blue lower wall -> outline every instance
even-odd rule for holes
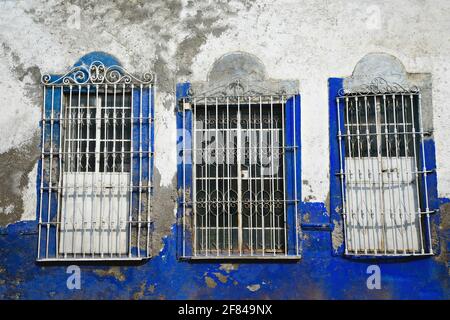
[[[65,284],[69,275],[66,271],[67,265],[36,265],[37,228],[35,222],[20,222],[0,230],[0,298],[5,299],[145,299],[244,299],[252,298],[273,299],[450,299],[448,285],[449,275],[448,262],[443,251],[439,257],[411,258],[396,260],[354,260],[332,255],[331,232],[326,230],[304,230],[302,244],[303,255],[301,260],[296,262],[251,262],[231,264],[204,262],[191,262],[177,260],[176,243],[177,225],[172,230],[172,234],[164,239],[164,248],[158,255],[147,261],[137,265],[81,265],[81,289],[69,290]],[[381,270],[381,290],[369,290],[366,285],[366,281],[369,276],[366,272],[368,265],[377,264]],[[302,205],[302,210],[307,212],[312,216],[323,216],[325,207],[323,203],[307,203]],[[439,199],[440,204],[449,203],[450,199]],[[448,238],[441,237],[441,241],[445,241],[449,248]],[[448,235],[449,230],[441,230],[444,234]]]

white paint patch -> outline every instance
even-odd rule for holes
[[[9,205],[5,207],[0,208],[0,211],[2,214],[7,216],[13,212],[15,207],[11,204],[12,205]]]
[[[450,65],[448,55],[446,55],[436,59],[432,75],[433,79],[432,101],[433,103],[433,120],[436,154],[439,197],[450,197],[450,147],[449,143],[450,137],[449,123],[450,117],[450,109],[448,106],[448,102],[450,94]]]
[[[170,186],[177,169],[177,155],[174,146],[176,142],[176,117],[173,108],[175,105],[175,100],[173,96],[168,94],[157,93],[155,112],[155,166],[158,170],[161,176],[160,185],[162,187]],[[163,106],[171,103],[173,107],[168,110]]]
[[[31,139],[38,128],[38,123],[40,116],[40,111],[26,96],[25,90],[23,89],[24,83],[17,80],[11,72],[11,62],[6,56],[0,57],[0,86],[2,90],[0,97],[0,153],[4,153],[13,148],[19,147]],[[4,51],[0,49],[0,53]]]
[[[24,210],[21,217],[21,220],[36,220],[36,203],[37,199],[36,186],[37,172],[38,164],[36,164],[33,169],[28,175],[28,183],[26,187],[22,192],[23,208]]]
[[[252,292],[258,291],[261,287],[260,284],[253,284],[248,286],[247,285],[247,289]]]

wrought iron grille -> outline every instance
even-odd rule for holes
[[[344,220],[345,252],[350,255],[424,255],[433,253],[431,242],[430,221],[430,214],[427,185],[427,176],[431,171],[427,170],[426,159],[423,142],[424,136],[428,133],[423,130],[421,110],[421,94],[417,88],[405,88],[397,84],[389,84],[382,79],[376,79],[372,84],[351,92],[341,91],[337,99],[339,129],[338,134],[340,154],[340,172],[342,199],[342,212]]]
[[[153,75],[148,73],[139,79],[129,74],[120,66],[106,66],[97,60],[89,66],[77,66],[63,76],[43,75],[44,98],[41,127],[42,135],[40,170],[40,190],[38,204],[38,248],[37,257],[38,261],[59,260],[115,260],[148,258],[151,254],[151,206],[153,150],[153,116],[154,84]]]
[[[266,96],[241,96],[193,97],[183,99],[180,104],[183,110],[183,184],[183,248],[192,245],[192,258],[235,257],[285,257],[298,255],[298,225],[297,216],[298,202],[297,198],[296,163],[299,142],[294,133],[296,129],[292,127],[296,109],[294,105],[287,112],[286,105],[287,97],[282,95]],[[293,230],[295,235],[294,243],[288,244],[288,230]],[[292,225],[288,227],[288,215],[292,215]],[[190,180],[192,184],[192,193],[187,185]],[[288,133],[286,121],[290,116]],[[287,185],[287,179],[291,179],[289,189]],[[287,164],[287,157],[291,162]]]

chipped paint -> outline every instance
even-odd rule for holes
[[[125,281],[126,278],[124,274],[121,272],[120,267],[112,267],[106,270],[100,269],[98,270],[94,270],[94,273],[102,277],[112,277],[121,282]]]
[[[155,292],[156,286],[157,285],[151,284],[153,285],[149,285],[147,289],[150,294],[153,294]]]
[[[228,276],[218,272],[214,272],[216,273],[213,273],[221,283],[226,283],[228,280]]]
[[[249,291],[254,292],[258,291],[261,287],[261,285],[259,284],[251,284],[253,285],[248,285],[247,288]]]
[[[227,273],[231,273],[229,272],[234,271],[238,269],[239,265],[237,264],[227,263],[223,263],[222,265],[221,263],[219,269],[225,271]]]
[[[139,291],[135,292],[133,295],[133,299],[135,300],[139,300],[143,298],[145,293],[145,288],[146,284],[144,281],[140,286],[140,287]]]
[[[334,225],[332,233],[332,244],[333,250],[337,251],[339,247],[341,247],[343,244],[344,240],[343,229],[343,225],[342,221],[333,220],[333,225]]]
[[[205,276],[205,281],[206,285],[210,288],[214,288],[218,285],[217,284],[214,279],[208,276]]]

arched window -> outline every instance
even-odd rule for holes
[[[436,207],[433,194],[436,192],[434,162],[434,151],[429,148],[427,139],[432,133],[432,120],[431,95],[429,79],[426,74],[419,74],[409,77],[402,64],[395,58],[386,54],[369,54],[358,63],[352,76],[342,81],[333,78],[330,84],[330,117],[331,169],[333,173],[331,180],[331,209],[339,208],[343,221],[345,254],[356,256],[416,256],[433,254],[432,227],[432,217]]]
[[[42,80],[44,87],[44,105],[42,123],[42,153],[40,166],[39,227],[38,260],[96,260],[141,259],[150,257],[151,189],[153,142],[153,107],[154,95],[153,76],[147,72],[141,79],[128,73],[111,57],[96,52],[84,57],[69,72],[62,76],[44,75]]]

